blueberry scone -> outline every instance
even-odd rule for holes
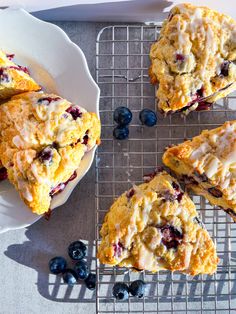
[[[152,84],[158,84],[157,96],[159,109],[164,113],[182,112],[186,114],[193,110],[204,110],[209,109],[212,103],[228,94],[236,89],[236,22],[230,17],[212,10],[206,7],[197,7],[190,4],[179,4],[172,9],[168,18],[163,24],[158,40],[152,45],[150,53],[151,64],[149,72]]]
[[[204,274],[211,274],[215,272],[218,264],[218,259],[215,246],[204,226],[199,218],[193,203],[187,194],[183,192],[175,179],[165,172],[160,172],[155,175],[149,177],[149,182],[134,187],[120,196],[114,203],[107,214],[100,232],[102,238],[100,246],[98,250],[98,257],[101,263],[121,266],[132,267],[138,270],[147,270],[154,272],[161,270],[180,271],[191,275]]]
[[[49,210],[52,197],[59,192],[64,189],[67,183],[76,177],[76,172],[85,153],[99,143],[100,135],[100,122],[95,113],[91,113],[80,107],[54,94],[47,94],[39,92],[29,92],[15,96],[9,101],[0,106],[0,156],[2,164],[7,170],[8,179],[14,184],[24,202],[31,208],[32,212],[39,214],[43,214]]]
[[[207,198],[211,204],[223,208],[236,222],[236,121],[225,122],[224,125],[210,131],[206,130],[194,138],[179,145],[169,148],[163,156],[163,163],[177,174],[186,184],[190,188],[197,194],[201,195]]]
[[[14,55],[7,54],[0,50],[0,100],[2,100],[23,92],[32,91],[36,91],[42,88],[30,77],[28,69],[25,67],[15,64],[12,60],[14,57]]]

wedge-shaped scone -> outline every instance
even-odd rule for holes
[[[207,130],[203,131],[199,136],[194,137],[191,141],[187,141],[177,146],[172,147],[168,149],[163,156],[163,163],[170,168],[197,194],[202,195],[208,199],[210,203],[224,209],[236,222],[236,121],[225,122],[225,125],[209,131]]]
[[[230,17],[212,10],[206,7],[197,7],[190,4],[179,4],[172,9],[168,18],[164,23],[159,37],[156,43],[152,45],[150,53],[151,65],[149,73],[153,84],[159,84],[157,92],[158,104],[160,110],[164,113],[172,113],[180,111],[186,113],[193,110],[204,110],[209,109],[212,103],[228,94],[236,89],[236,22]]]
[[[179,271],[193,275],[202,274],[211,274],[216,271],[218,260],[216,253],[216,249],[214,244],[199,218],[193,203],[187,194],[183,192],[175,179],[165,172],[161,172],[150,178],[150,182],[134,187],[130,190],[119,197],[111,207],[105,218],[101,231],[102,240],[98,252],[98,257],[101,263],[121,266],[132,267],[138,270],[148,270],[154,272],[161,270]]]
[[[6,99],[12,96],[23,92],[32,91],[37,91],[42,88],[30,77],[29,72],[27,68],[16,64],[12,61],[14,55],[10,55],[5,53],[0,49],[0,100]]]
[[[0,155],[3,166],[7,169],[9,179],[14,185],[19,192],[21,197],[34,213],[41,214],[47,212],[50,207],[51,198],[57,193],[64,189],[67,183],[76,177],[76,172],[85,153],[99,143],[100,135],[100,122],[95,113],[91,113],[80,107],[56,95],[33,92],[29,92],[14,97],[8,102],[0,106]]]

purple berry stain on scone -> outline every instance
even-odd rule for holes
[[[180,53],[176,53],[176,57],[175,55],[176,61],[183,62],[185,61],[185,56],[184,55]]]
[[[57,194],[63,191],[69,182],[73,180],[77,177],[77,173],[75,170],[74,172],[71,176],[66,182],[58,184],[56,187],[52,188],[49,194],[52,197]]]
[[[9,66],[6,68],[14,69],[20,71],[22,71],[29,75],[30,74],[28,68],[23,66],[18,65],[16,66]]]
[[[6,54],[7,58],[10,60],[12,60],[14,58],[15,54]]]
[[[175,182],[172,182],[172,186],[175,190],[175,196],[179,203],[180,201],[181,203],[182,198],[184,194],[181,190],[179,185]]]
[[[143,177],[144,182],[148,183],[149,182],[159,173],[164,171],[164,168],[160,166],[158,166],[153,172],[145,175]]]
[[[213,196],[216,198],[221,198],[223,195],[223,193],[218,189],[214,187],[210,187],[212,188],[208,188],[208,192]]]
[[[179,230],[178,230],[174,227],[168,224],[162,227],[161,226],[162,239],[162,243],[169,249],[174,248],[175,250],[182,241],[183,237],[183,236]]]
[[[39,98],[38,101],[39,104],[43,104],[48,106],[48,104],[49,106],[51,102],[57,101],[61,99],[60,97],[41,97],[43,98]]]
[[[82,144],[87,145],[88,143],[89,138],[88,133],[90,131],[87,130],[84,137],[83,138]]]
[[[7,169],[3,167],[1,168],[0,169],[0,181],[6,180],[8,178]]]
[[[115,257],[120,257],[124,248],[121,242],[117,242],[119,243],[113,244],[114,254]]]
[[[132,198],[132,197],[135,193],[135,192],[134,188],[132,188],[128,191],[127,191],[126,195],[128,199]]]
[[[69,113],[70,113],[74,120],[78,119],[76,118],[80,118],[82,117],[82,113],[79,107],[77,106],[71,106],[65,111]]]
[[[9,78],[8,74],[5,73],[3,68],[0,68],[0,80],[2,83],[6,83],[9,82]]]
[[[50,163],[52,162],[53,154],[52,148],[49,146],[48,146],[42,150],[38,153],[38,159],[43,163],[51,164]]]
[[[221,76],[225,77],[229,75],[229,69],[230,61],[226,61],[228,60],[224,61],[221,65],[221,67],[220,76]]]

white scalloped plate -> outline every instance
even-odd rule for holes
[[[99,116],[99,98],[100,92],[89,71],[85,57],[80,48],[70,40],[68,36],[58,27],[50,23],[44,22],[32,16],[24,10],[5,9],[0,11],[0,48],[10,53],[15,53],[15,61],[21,65],[28,66],[32,75],[39,84],[46,90],[50,92],[54,92],[83,107],[89,111],[96,112]],[[20,198],[12,185],[10,185],[8,181],[0,182],[0,233],[10,230],[22,228],[32,224],[41,217],[33,214],[32,214]],[[69,183],[63,192],[54,197],[52,203],[52,209],[64,204],[77,184],[90,168],[94,157],[95,148],[85,155],[77,172],[77,178]]]

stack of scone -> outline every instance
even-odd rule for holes
[[[193,203],[187,194],[182,191],[178,182],[165,172],[159,171],[147,178],[149,182],[133,188],[119,197],[111,207],[105,218],[101,231],[102,240],[98,252],[98,257],[102,263],[132,267],[137,270],[148,270],[155,272],[161,269],[176,270],[192,275],[201,274],[211,274],[216,271],[218,262],[215,246],[199,217]],[[165,114],[180,112],[187,114],[191,111],[209,110],[211,105],[218,99],[227,95],[236,88],[236,23],[232,18],[204,7],[198,7],[188,4],[181,4],[172,9],[167,20],[163,24],[159,39],[152,45],[150,55],[151,61],[150,72],[151,82],[158,85],[157,91],[158,107]],[[195,194],[204,196],[213,205],[224,210],[236,221],[236,121],[228,121],[222,126],[212,130],[206,130],[191,140],[167,149],[163,156],[163,161]]]
[[[13,55],[8,55],[1,51],[0,56],[0,99],[5,102],[0,105],[0,146],[1,178],[6,177],[5,170],[10,181],[14,185],[24,202],[29,206],[33,213],[40,214],[46,213],[50,208],[50,204],[53,196],[63,190],[68,182],[76,178],[76,172],[84,155],[91,149],[100,142],[100,122],[96,114],[88,112],[79,106],[68,101],[57,95],[42,92],[40,87],[30,76],[27,68],[17,65],[12,61]]]

